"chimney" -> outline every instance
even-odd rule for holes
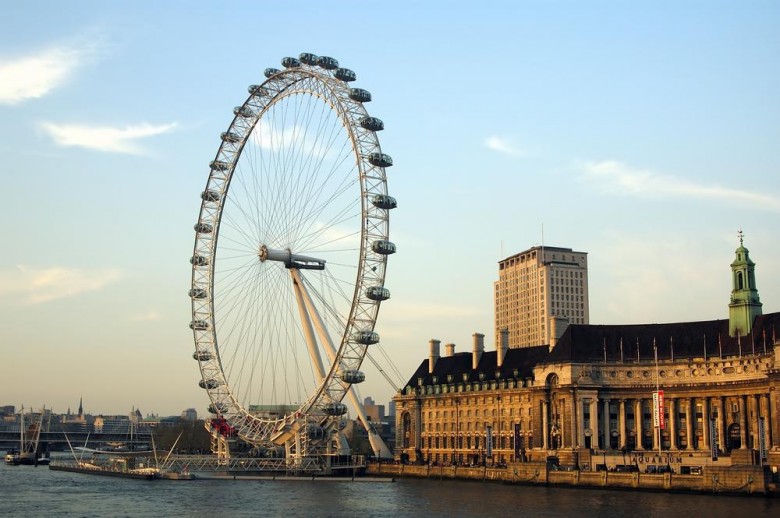
[[[502,367],[503,362],[508,348],[509,334],[508,328],[503,328],[500,332],[500,339],[497,345],[497,366],[498,368]]]
[[[432,374],[435,366],[440,356],[440,341],[436,339],[431,339],[429,342],[429,374]]]
[[[472,370],[476,370],[477,369],[481,356],[484,351],[484,334],[478,333],[474,333],[473,336]]]
[[[453,343],[448,343],[446,344],[445,345],[445,352],[444,357],[450,357],[454,356],[455,352],[455,344]]]
[[[557,342],[563,335],[569,324],[568,317],[554,316],[550,318],[549,328],[550,326],[550,339],[549,350],[552,351],[557,343]]]

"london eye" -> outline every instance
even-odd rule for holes
[[[266,68],[264,82],[249,86],[248,98],[233,110],[232,121],[220,137],[219,149],[211,162],[195,228],[190,294],[195,353],[201,376],[200,385],[209,394],[210,410],[243,440],[258,447],[284,447],[288,458],[338,453],[338,422],[347,412],[345,401],[351,400],[365,425],[365,417],[352,386],[366,380],[361,366],[368,350],[381,339],[374,329],[380,305],[391,296],[384,283],[388,256],[395,252],[395,244],[389,240],[389,216],[397,201],[387,193],[386,169],[393,165],[391,157],[383,152],[378,137],[384,122],[366,112],[371,92],[351,86],[357,75],[330,57],[304,53],[297,58],[284,57],[281,69]],[[372,441],[375,454],[389,455]]]

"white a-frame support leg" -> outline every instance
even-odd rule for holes
[[[325,350],[331,363],[335,361],[337,352],[320,316],[301,280],[299,272],[296,268],[290,268],[298,300],[299,309],[304,324],[304,328],[311,332],[311,317],[318,336],[325,346]],[[394,456],[379,435],[370,425],[364,408],[351,384],[346,394],[358,414],[359,419],[367,432],[372,449],[377,457],[390,460]],[[321,380],[325,378],[322,362],[314,338],[310,339],[307,333],[307,340],[312,361],[319,362]],[[301,307],[301,299],[306,308],[306,317],[304,311]]]

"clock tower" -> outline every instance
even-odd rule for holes
[[[743,234],[741,230],[738,232],[740,245],[735,252],[736,256],[734,262],[731,263],[732,279],[732,288],[729,306],[729,333],[731,337],[744,336],[750,334],[755,317],[762,314],[762,307],[756,285],[755,276],[755,264],[749,257],[749,250],[743,246]]]

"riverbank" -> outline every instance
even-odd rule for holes
[[[505,467],[475,466],[446,466],[395,464],[369,464],[367,474],[374,476],[410,477],[440,479],[455,479],[497,481],[512,484],[613,489],[622,489],[713,494],[778,496],[778,486],[773,481],[768,469],[758,466],[705,467],[699,474],[653,473],[602,471],[564,471],[549,469],[545,463],[528,462],[510,464]]]

